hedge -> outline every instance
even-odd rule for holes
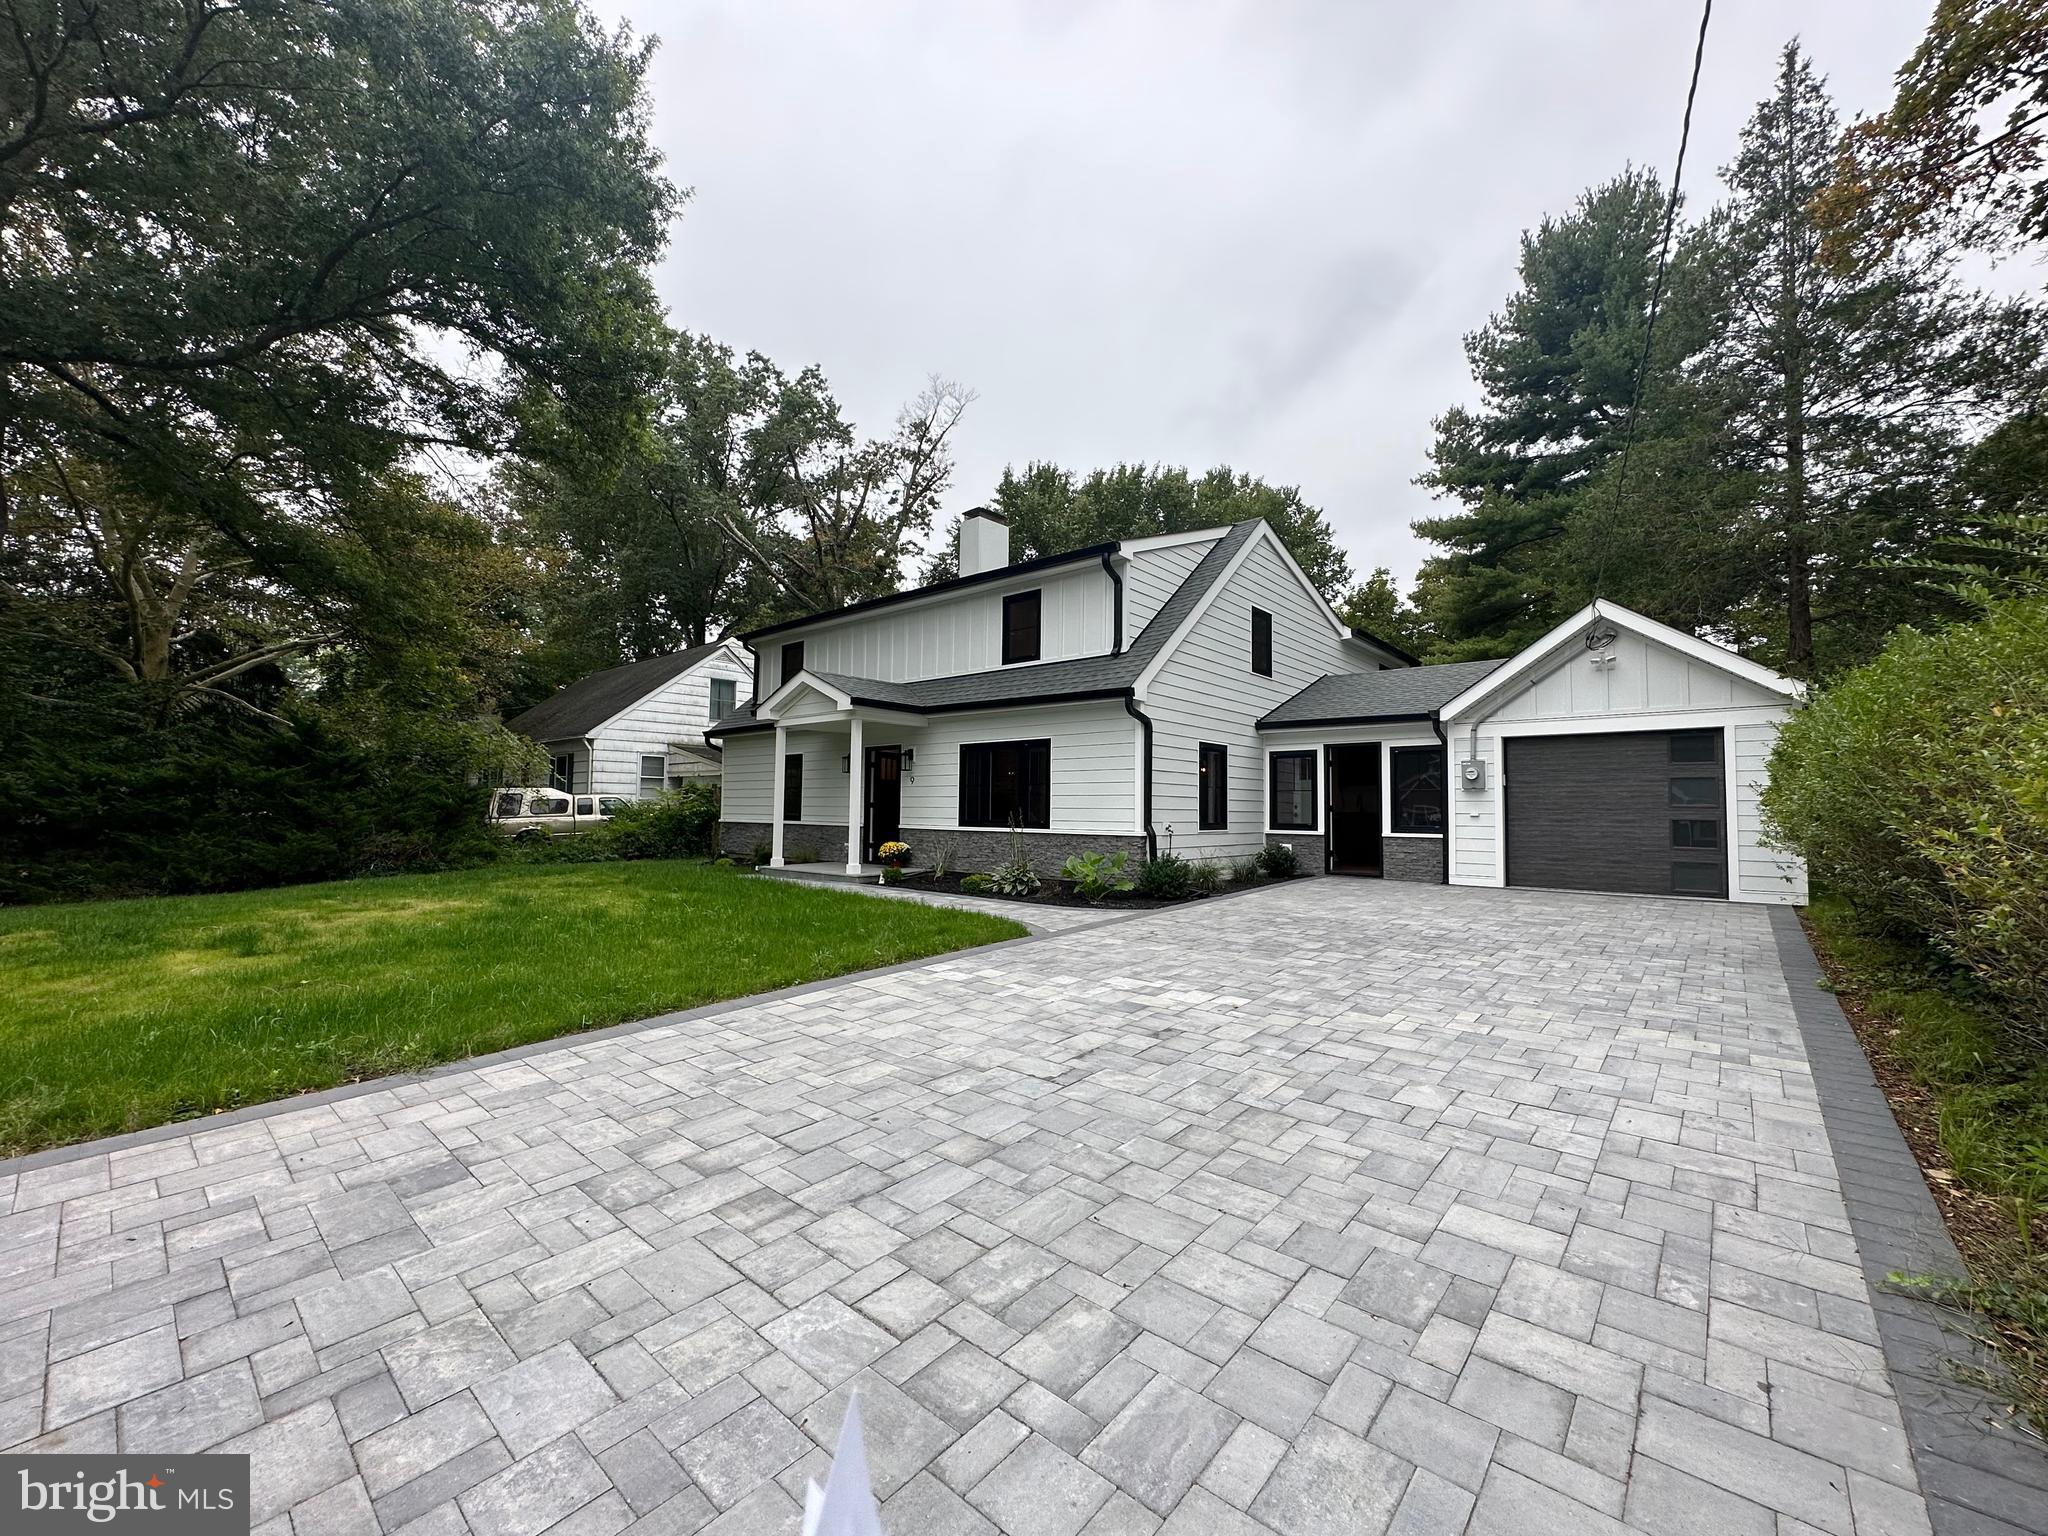
[[[1815,880],[1851,902],[1862,919],[1886,931],[1922,940],[1976,977],[2025,1043],[2048,1052],[2048,599],[1995,604],[1982,619],[1931,634],[1900,629],[1877,659],[1823,691],[1785,726],[1774,751],[1763,807],[1768,834],[1804,855]]]

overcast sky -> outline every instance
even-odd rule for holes
[[[952,511],[987,499],[1004,465],[1044,458],[1081,470],[1125,460],[1236,468],[1300,489],[1331,518],[1359,573],[1388,564],[1405,580],[1427,549],[1407,528],[1431,503],[1415,485],[1436,412],[1473,394],[1460,343],[1511,291],[1519,233],[1631,161],[1671,167],[1699,10],[1690,1],[1348,0],[986,0],[731,0],[715,3],[595,0],[662,39],[652,78],[656,138],[675,181],[694,189],[658,281],[673,322],[796,368],[817,361],[855,422],[878,432],[935,371],[979,393],[959,435]],[[1685,181],[1698,207],[1795,31],[1817,59],[1846,118],[1889,101],[1891,76],[1923,33],[1930,0],[1719,0],[1715,7]]]

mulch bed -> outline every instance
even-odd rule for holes
[[[1132,892],[1114,894],[1099,902],[1090,902],[1077,893],[1072,881],[1042,876],[1039,893],[1030,897],[1003,896],[991,891],[963,890],[964,875],[952,873],[940,877],[924,872],[911,874],[897,885],[902,889],[935,891],[981,897],[989,900],[1017,902],[1021,904],[1092,908],[1104,910],[1153,910],[1205,899],[1205,892],[1181,900],[1164,900],[1142,896]]]
[[[1869,1009],[1803,913],[1800,919],[1818,959],[1890,1105],[1893,1116],[1916,1159],[1951,1237],[1973,1273],[1982,1273],[2005,1262],[2014,1249],[2015,1227],[2010,1205],[1959,1185],[1948,1168],[1939,1140],[1939,1098],[1917,1080],[1899,1056],[1894,1044],[1896,1027]]]

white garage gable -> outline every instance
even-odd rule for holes
[[[1717,839],[1714,856],[1725,868],[1725,894],[1735,900],[1788,903],[1805,900],[1805,876],[1799,861],[1764,845],[1758,801],[1771,744],[1802,693],[1801,685],[1722,648],[1604,601],[1590,605],[1445,706],[1440,716],[1454,763],[1479,762],[1477,775],[1454,770],[1448,810],[1450,880],[1467,885],[1558,883],[1602,890],[1599,855],[1622,829],[1608,824],[1627,802],[1637,835],[1662,826]],[[1641,775],[1659,772],[1659,739],[1705,732],[1719,744],[1709,772],[1722,781],[1709,816],[1648,809]],[[1538,815],[1552,818],[1551,856],[1538,865],[1525,857],[1520,874],[1510,856],[1509,815],[1519,813],[1515,842],[1527,847]],[[1569,739],[1613,736],[1613,784],[1604,781],[1595,749],[1570,762]],[[1536,794],[1538,773],[1567,776],[1539,799]],[[1702,854],[1679,849],[1670,868],[1695,867]],[[1571,869],[1573,845],[1585,849],[1583,881]],[[1701,776],[1680,766],[1671,771],[1692,785]],[[1523,775],[1513,796],[1506,781],[1510,771]]]

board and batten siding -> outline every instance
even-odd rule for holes
[[[1444,722],[1452,768],[1447,819],[1451,828],[1451,882],[1463,885],[1502,886],[1502,742],[1505,736],[1713,729],[1724,731],[1724,770],[1732,804],[1731,899],[1795,904],[1806,899],[1805,875],[1797,860],[1763,847],[1758,799],[1770,746],[1791,707],[1781,695],[1625,629],[1611,648],[1615,661],[1595,668],[1587,651],[1575,645],[1565,648],[1551,666],[1495,699],[1481,698],[1473,710]],[[1455,765],[1473,755],[1472,734],[1477,723],[1477,756],[1486,766],[1484,789],[1475,791],[1462,787]]]
[[[1127,648],[1214,545],[1215,539],[1140,551],[1131,557],[1122,574],[1124,586],[1124,637]]]
[[[830,617],[760,638],[764,688],[771,693],[780,685],[783,644],[802,640],[807,670],[898,682],[1000,669],[1003,598],[1033,589],[1041,593],[1041,663],[1107,653],[1112,649],[1112,586],[1102,565],[1092,562],[993,582],[956,595],[930,599],[874,613],[841,618]]]
[[[1263,537],[1253,542],[1237,571],[1219,589],[1185,638],[1168,656],[1139,703],[1154,722],[1152,820],[1161,845],[1183,856],[1200,859],[1235,858],[1255,851],[1266,842],[1265,745],[1256,721],[1319,677],[1332,672],[1375,670],[1357,649],[1347,647],[1279,553]],[[1200,831],[1197,798],[1199,744],[1206,742],[1226,747],[1229,778],[1228,827],[1221,831]],[[1262,677],[1251,670],[1251,611],[1255,606],[1273,614],[1273,677]]]
[[[590,733],[594,748],[589,764],[590,792],[636,797],[639,793],[641,756],[660,755],[664,762],[664,779],[669,771],[670,745],[678,741],[701,742],[710,719],[710,682],[715,676],[734,680],[736,704],[743,705],[751,699],[751,659],[736,642],[649,693]]]

